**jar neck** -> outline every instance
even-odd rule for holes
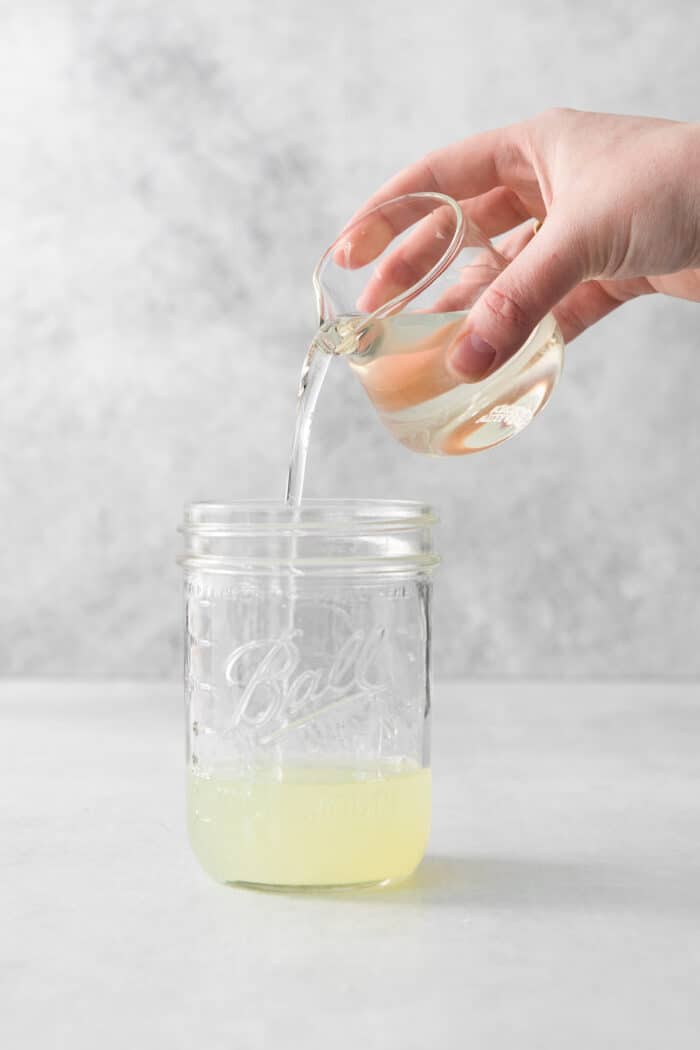
[[[440,559],[433,553],[431,530],[437,519],[429,507],[422,504],[396,501],[308,500],[297,508],[278,502],[196,503],[186,507],[183,527],[184,551],[179,560],[186,570],[252,574],[373,575],[422,575],[431,573]]]

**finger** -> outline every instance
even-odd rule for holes
[[[372,312],[396,296],[418,284],[441,262],[457,232],[457,224],[453,207],[439,207],[419,221],[404,240],[375,266],[357,303],[359,309],[364,312]]]
[[[650,291],[657,291],[670,296],[700,302],[700,268],[683,270],[673,274],[649,277],[648,282]]]
[[[528,158],[523,124],[484,132],[435,151],[396,175],[386,183],[354,214],[341,235],[343,243],[333,255],[339,265],[365,265],[361,262],[351,262],[354,241],[366,241],[376,253],[367,257],[367,262],[389,243],[392,227],[395,235],[408,225],[401,226],[385,214],[368,218],[367,224],[357,222],[369,211],[405,194],[424,192],[440,192],[458,200],[477,197],[500,187],[506,187],[518,193],[533,213],[539,215],[544,210],[535,172]],[[373,237],[381,247],[376,250]]]
[[[652,293],[654,289],[646,278],[640,278],[627,281],[587,281],[581,284],[565,295],[552,311],[558,323],[565,341],[569,343],[594,324],[625,303],[639,296]]]
[[[519,226],[530,218],[544,219],[546,213],[543,202],[539,199],[525,201],[514,191],[508,187],[502,186],[476,197],[460,202],[466,217],[488,237],[493,238]]]
[[[373,271],[363,292],[357,302],[358,309],[370,313],[419,282],[439,263],[455,233],[455,218],[453,208],[440,206],[419,222],[396,248]],[[482,244],[481,232],[489,237],[498,235],[521,224],[528,214],[525,206],[513,192],[507,189],[500,188],[480,197],[459,202],[465,221],[464,246]],[[356,262],[361,257],[366,263],[369,238],[363,242],[363,249],[346,253]],[[372,249],[382,244],[382,249],[387,246],[378,230],[371,240]],[[474,215],[480,219],[475,229],[473,221]]]
[[[535,224],[531,221],[520,226],[498,243],[498,252],[510,263],[525,247],[532,239],[535,234]]]
[[[534,223],[527,223],[514,231],[498,245],[497,251],[489,247],[480,252],[470,264],[462,269],[458,283],[449,287],[437,298],[432,307],[433,312],[443,313],[470,310],[478,298],[499,276],[508,262],[516,256],[534,236]]]
[[[431,312],[440,313],[449,313],[457,311],[465,311],[471,309],[481,294],[497,279],[508,261],[492,246],[488,246],[459,271],[457,283],[445,288],[432,305]]]
[[[357,302],[358,308],[364,312],[371,312],[424,279],[441,261],[457,233],[457,221],[453,207],[445,206],[437,208],[419,221],[403,241],[380,261],[370,274],[368,282]],[[352,257],[357,258],[356,251]]]
[[[357,269],[366,265],[382,253],[395,237],[413,225],[419,225],[435,213],[439,213],[438,226],[445,229],[450,225],[455,229],[455,217],[453,207],[437,205],[434,198],[413,197],[397,199],[379,205],[367,216],[352,220],[340,234],[333,249],[333,261],[346,269]]]
[[[512,261],[476,302],[465,324],[448,350],[448,362],[453,371],[464,380],[473,382],[484,378],[503,364],[523,345],[536,326],[553,307],[586,276],[586,247],[577,241],[570,224],[551,213],[541,230]]]
[[[521,185],[534,179],[534,173],[526,177],[529,166],[524,148],[522,124],[486,131],[449,145],[427,155],[386,182],[356,213],[351,222],[365,212],[391,199],[408,193],[423,192],[440,192],[458,200],[475,197],[500,186],[507,186],[517,191]]]
[[[410,236],[418,246],[434,237],[450,240],[454,229],[454,213],[451,207],[437,207],[433,212],[416,222],[415,211],[406,206],[400,214],[397,204],[362,223],[346,237],[341,234],[334,258],[339,264],[351,268],[365,265],[382,252],[394,238],[414,222],[416,227]],[[530,217],[544,218],[545,210],[542,201],[534,201],[534,207],[529,206],[509,187],[498,187],[481,195],[458,202],[466,221],[476,226],[487,237],[497,236],[521,224]],[[403,244],[409,244],[408,237]]]

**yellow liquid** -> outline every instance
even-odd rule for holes
[[[187,792],[188,826],[192,848],[205,871],[218,881],[280,886],[338,886],[400,879],[409,875],[419,864],[425,852],[430,828],[431,794],[430,769],[386,767],[379,772],[339,766],[310,766],[285,769],[280,780],[263,774],[252,779],[233,779],[224,775],[204,776],[189,770]]]

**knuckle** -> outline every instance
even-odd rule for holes
[[[502,183],[507,183],[508,177],[507,172],[516,172],[522,169],[526,150],[526,144],[522,129],[519,128],[508,136],[503,136],[499,143],[497,152],[494,159],[497,173]]]
[[[571,340],[581,334],[586,328],[586,322],[580,313],[569,304],[560,304],[556,307],[556,318],[559,325],[567,334],[567,338]]]
[[[506,188],[505,202],[512,210],[514,214],[524,222],[531,217],[531,211],[514,190]]]
[[[549,107],[542,111],[534,118],[536,123],[543,124],[560,124],[571,119],[578,112],[574,109],[569,107]]]
[[[419,279],[419,273],[415,265],[408,260],[403,254],[396,252],[381,263],[377,270],[384,282],[390,285],[407,289]]]
[[[482,298],[483,306],[494,321],[505,323],[511,328],[524,329],[528,328],[528,318],[525,310],[514,294],[492,287],[485,292]]]
[[[430,217],[433,230],[434,236],[441,239],[451,239],[455,232],[456,225],[453,212],[451,207],[445,206],[435,210]],[[468,220],[468,209],[464,204],[460,204],[461,211],[465,219]]]
[[[434,150],[427,153],[423,158],[421,164],[426,175],[431,184],[430,188],[434,191],[441,192],[441,185],[438,171],[440,164],[439,150]]]

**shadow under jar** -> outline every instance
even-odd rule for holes
[[[276,502],[196,503],[186,508],[184,525],[185,627],[185,687],[187,730],[187,808],[190,843],[203,868],[220,882],[270,887],[331,887],[381,883],[408,877],[423,858],[430,828],[431,786],[429,763],[431,574],[438,561],[432,550],[431,529],[436,520],[430,508],[414,502],[310,500],[295,508]]]

